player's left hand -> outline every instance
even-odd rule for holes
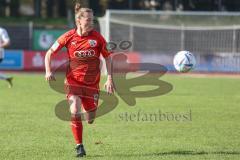
[[[56,81],[56,79],[52,72],[48,73],[46,73],[45,76],[46,81]]]
[[[106,88],[107,93],[111,95],[112,94],[114,94],[115,90],[114,84],[112,79],[110,78],[109,77],[104,85],[105,90]]]

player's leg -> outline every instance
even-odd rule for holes
[[[90,124],[94,123],[95,117],[96,119],[96,115],[97,109],[96,110],[94,106],[94,109],[91,111],[87,112],[87,116],[86,114],[87,117],[86,117],[88,124]]]
[[[8,82],[9,86],[10,89],[13,85],[12,82],[13,77],[8,76],[1,74],[0,75],[0,80],[6,80]]]
[[[88,124],[93,124],[96,117],[97,107],[95,105],[86,105],[86,100],[86,99],[83,100],[84,104],[83,107],[82,105],[84,116],[84,121],[85,119]],[[89,102],[87,102],[87,104],[89,104]],[[87,109],[87,110],[85,109],[86,107]]]
[[[94,121],[96,117],[97,107],[98,105],[99,93],[98,89],[96,89],[93,91],[91,90],[87,96],[83,97],[82,98],[82,108],[84,109],[85,117],[86,120],[88,124],[92,124]]]
[[[76,144],[77,157],[81,157],[86,155],[86,153],[83,146],[82,141],[83,126],[82,123],[80,113],[81,99],[78,97],[80,96],[72,95],[68,98],[70,105],[71,119],[71,127],[72,131]]]

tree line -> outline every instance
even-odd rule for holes
[[[120,9],[143,10],[161,10],[194,11],[240,11],[240,0],[181,0],[78,0],[83,4],[88,7],[92,8],[97,16],[101,16],[104,15],[106,9]],[[22,16],[20,12],[20,8],[23,3],[30,3],[34,11],[33,16],[36,17],[66,17],[69,10],[73,10],[74,1],[66,0],[0,0],[0,16],[11,16],[15,17]]]

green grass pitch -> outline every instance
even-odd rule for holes
[[[137,103],[135,107],[130,107],[119,98],[119,104],[117,108],[111,112],[101,117],[97,118],[93,125],[88,125],[84,122],[84,142],[87,153],[86,159],[131,159],[135,160],[158,159],[174,160],[178,159],[183,160],[187,159],[191,160],[195,159],[199,160],[208,159],[214,160],[225,159],[236,160],[240,159],[240,79],[222,78],[198,78],[175,75],[166,75],[161,78],[173,85],[173,90],[167,94],[162,96],[149,98],[138,98]],[[26,74],[14,74],[14,87],[8,90],[6,82],[0,81],[0,147],[0,160],[6,160],[21,159],[25,160],[36,159],[57,160],[75,159],[74,141],[71,132],[69,122],[65,122],[60,120],[56,117],[54,111],[55,105],[66,97],[52,90],[45,81],[43,74]],[[181,115],[180,120],[166,119],[157,120],[144,117],[154,113],[156,114],[160,112],[168,115]],[[135,114],[135,119],[126,118],[126,114],[131,115]],[[139,111],[142,117],[136,117]]]

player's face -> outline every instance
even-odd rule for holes
[[[84,12],[82,16],[78,16],[77,19],[77,25],[80,25],[84,27],[88,27],[93,25],[93,13],[89,12]]]

